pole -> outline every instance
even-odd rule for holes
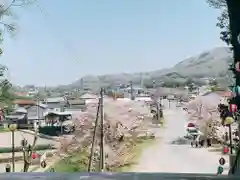
[[[131,80],[130,85],[131,96],[131,100],[134,100],[133,88],[133,84]]]
[[[232,134],[231,125],[230,124],[228,125],[229,131],[229,135],[230,149],[230,153],[232,156],[233,152],[232,141]]]
[[[152,81],[153,87],[154,91],[156,88],[156,81],[154,80]]]
[[[15,144],[14,139],[15,141],[14,132],[15,131],[12,131],[12,172],[15,172]]]
[[[37,129],[40,124],[39,111],[39,98],[37,98],[37,120],[38,124]]]
[[[104,145],[104,109],[103,94],[103,88],[101,88],[100,97],[101,95],[100,100],[100,112],[101,128],[101,134],[100,149],[100,167],[102,173],[105,169],[105,163],[104,159],[105,161]]]
[[[160,112],[159,101],[158,99],[156,103],[157,107],[157,118],[159,124],[160,121]]]
[[[234,62],[233,63],[233,68],[231,68],[231,69],[235,75],[235,86],[240,86],[240,75],[235,69],[236,63],[240,62],[240,45],[239,38],[238,38],[240,34],[240,1],[238,0],[226,0],[228,12],[229,20],[229,25],[231,38],[230,39],[230,43],[232,46]],[[231,168],[231,173],[234,174],[239,174],[240,172],[239,164],[240,160],[240,148],[238,148],[237,155],[232,167]],[[238,96],[237,96],[233,99],[237,105],[238,109],[240,106],[240,97]],[[237,117],[238,121],[239,119],[239,117]],[[240,131],[240,129],[237,130]],[[237,122],[240,123],[239,121]]]
[[[99,117],[100,105],[101,99],[99,99],[97,110],[96,118],[95,123],[92,141],[92,145],[90,155],[88,167],[88,172],[91,172],[92,163],[94,154],[95,146],[96,137],[97,131],[98,121]]]

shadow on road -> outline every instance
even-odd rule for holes
[[[178,138],[170,142],[170,144],[179,145],[184,145],[189,144],[189,140],[183,137],[178,137]]]

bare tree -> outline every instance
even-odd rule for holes
[[[24,162],[23,172],[28,172],[30,166],[32,161],[32,157],[36,144],[38,138],[37,133],[37,131],[34,136],[33,143],[31,144],[28,143],[26,139],[23,139],[21,144],[22,144],[23,149],[22,150],[23,154]]]

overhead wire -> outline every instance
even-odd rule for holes
[[[105,157],[103,148],[104,144],[104,140],[103,123],[104,123],[103,120],[104,116],[103,118],[103,91],[102,87],[100,92],[101,98],[99,98],[95,123],[94,134],[93,132],[92,143],[91,151],[90,155],[88,167],[88,171],[91,171],[92,167],[92,163],[94,155],[95,144],[96,138],[97,130],[99,115],[101,115],[100,120],[101,118],[101,139],[100,152],[101,150],[100,159],[100,163],[101,171],[104,171],[104,163],[105,165],[104,159]],[[68,43],[64,42],[64,40],[63,39],[63,44],[65,48],[68,52],[72,58],[72,59],[76,59],[76,58],[73,54],[72,50],[69,45]],[[48,15],[47,14],[42,7],[38,4],[36,4],[36,6],[43,16],[46,21],[49,21]],[[56,35],[56,33],[53,34]],[[57,38],[58,40],[60,39],[58,38]],[[60,37],[62,37],[61,35]]]
[[[75,54],[76,55],[73,51],[73,47],[71,47],[71,45],[69,43],[65,42],[66,41],[62,39],[62,42],[59,44],[62,44],[64,48],[68,53],[71,58],[69,59],[76,59],[76,58]],[[45,21],[46,21],[51,23],[48,24],[52,24],[50,25],[54,26],[54,23],[52,22],[50,22],[49,18],[49,14],[47,12],[46,14],[46,10],[36,2],[36,4],[35,4],[40,13],[43,15]],[[62,37],[62,33],[61,35],[55,38],[56,39],[59,41]],[[54,37],[55,36],[57,35],[57,32],[54,32],[52,33]],[[50,26],[46,26],[50,29],[48,30],[51,30]]]

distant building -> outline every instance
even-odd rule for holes
[[[61,107],[62,108],[67,104],[67,100],[63,97],[50,97],[52,98],[48,98],[44,100],[43,104],[46,104],[49,109],[55,110],[57,111],[61,111]]]
[[[98,102],[98,98],[100,98],[96,95],[91,93],[86,93],[82,95],[82,97],[81,95],[79,99],[84,100],[86,104],[93,103],[97,103]]]
[[[32,89],[28,91],[27,96],[32,97],[38,94],[38,90],[34,89]]]
[[[75,111],[80,111],[80,110],[82,111],[86,109],[86,103],[84,99],[70,99],[72,100],[68,100],[67,104],[68,102],[68,104],[67,108],[64,110],[68,111],[72,111],[70,112]]]
[[[13,103],[15,106],[15,108],[24,107],[24,108],[30,106],[31,106],[35,104],[35,101],[33,100],[19,99],[15,100]]]

